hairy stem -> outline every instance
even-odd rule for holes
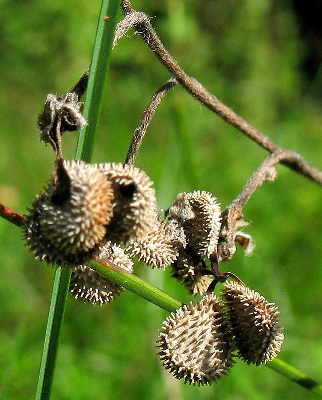
[[[218,250],[218,256],[221,261],[230,259],[234,254],[236,250],[235,241],[235,234],[239,221],[241,221],[243,217],[243,209],[257,188],[267,181],[271,181],[276,179],[276,174],[275,165],[281,162],[286,162],[291,164],[298,161],[299,155],[294,151],[280,149],[266,158],[264,161],[248,181],[241,192],[222,214],[221,239],[221,245]]]
[[[233,126],[270,153],[274,153],[285,150],[279,146],[233,111],[205,88],[200,82],[186,74],[185,72],[167,50],[153,28],[150,22],[150,18],[144,13],[135,11],[129,0],[122,0],[122,7],[125,17],[118,25],[114,41],[114,46],[118,41],[130,28],[134,27],[136,31],[143,39],[162,64],[165,66],[176,79],[190,94],[201,102],[205,106],[217,114],[228,123]],[[300,154],[294,153],[295,157],[290,161],[286,159],[280,162],[300,174],[321,185],[322,185],[322,172],[308,164]]]
[[[168,91],[175,86],[177,82],[175,78],[171,78],[163,85],[162,85],[152,97],[150,102],[143,115],[136,130],[135,130],[133,139],[127,154],[125,164],[134,165],[135,161],[144,137],[146,133],[148,127],[153,117],[158,106]]]

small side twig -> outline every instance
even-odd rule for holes
[[[25,220],[25,216],[13,210],[8,207],[1,204],[0,205],[0,216],[5,219],[19,227],[21,227],[23,223]]]
[[[158,106],[168,91],[172,88],[177,84],[177,80],[172,77],[160,87],[157,91],[152,97],[150,102],[147,108],[146,108],[137,128],[136,129],[130,146],[126,157],[125,164],[133,165],[136,159],[140,147],[148,127],[153,117]]]
[[[244,187],[242,191],[232,203],[230,207],[242,210],[250,198],[257,188],[261,186],[264,182],[269,181],[275,180],[276,176],[276,172],[274,166],[282,160],[292,160],[298,154],[291,151],[281,150],[268,156],[248,181]]]
[[[222,214],[221,243],[218,256],[222,260],[230,259],[236,251],[235,242],[235,236],[236,228],[246,224],[242,221],[243,215],[243,209],[257,188],[267,181],[272,181],[276,179],[276,174],[275,165],[281,162],[286,162],[290,164],[299,162],[299,157],[298,153],[288,150],[281,149],[267,157],[264,161],[248,181],[241,192]]]
[[[125,35],[130,28],[134,27],[136,31],[144,40],[159,60],[171,73],[182,86],[192,95],[208,108],[217,114],[228,123],[233,126],[270,153],[275,153],[279,151],[284,151],[283,149],[233,111],[205,88],[200,82],[186,74],[167,50],[152,27],[149,16],[141,12],[135,11],[129,0],[122,0],[121,4],[125,17],[117,26],[114,44],[115,45],[121,37]],[[300,174],[321,185],[322,185],[322,172],[308,164],[300,154],[294,154],[292,161],[285,159],[280,162]]]

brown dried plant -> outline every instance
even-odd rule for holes
[[[132,27],[172,75],[153,95],[134,133],[124,164],[89,164],[78,161],[67,161],[63,159],[61,138],[64,132],[78,130],[87,123],[82,116],[80,98],[85,92],[89,73],[87,69],[72,91],[61,97],[48,94],[43,112],[39,117],[41,140],[52,144],[57,156],[52,177],[44,192],[36,197],[27,215],[22,215],[1,205],[0,210],[1,216],[22,227],[26,243],[34,254],[48,263],[73,268],[70,291],[77,300],[94,304],[106,304],[123,291],[123,287],[102,276],[88,265],[91,259],[103,260],[132,274],[133,256],[151,267],[164,268],[171,266],[173,276],[185,285],[191,294],[203,296],[199,302],[184,305],[166,319],[159,335],[159,353],[164,366],[178,378],[196,385],[210,384],[228,372],[233,365],[232,357],[234,353],[246,362],[258,365],[272,360],[280,350],[283,338],[277,307],[249,288],[232,272],[220,272],[221,263],[232,258],[239,243],[249,255],[254,245],[251,237],[238,229],[247,225],[244,220],[243,209],[255,191],[267,181],[274,181],[277,177],[275,166],[279,163],[322,186],[322,172],[313,167],[298,153],[280,147],[225,105],[195,79],[186,74],[167,50],[151,25],[149,15],[134,10],[129,0],[121,0],[124,17],[116,27],[114,47]],[[145,135],[158,106],[168,91],[179,84],[202,104],[270,153],[247,182],[241,192],[225,210],[221,210],[215,196],[205,191],[181,192],[166,211],[158,209],[153,183],[146,173],[133,166]],[[226,283],[220,300],[212,293],[218,283]],[[225,281],[230,277],[236,281],[232,284]]]

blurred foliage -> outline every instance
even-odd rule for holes
[[[321,169],[322,128],[321,97],[321,79],[308,79],[302,68],[307,49],[299,34],[298,23],[290,1],[228,1],[165,0],[157,2],[142,0],[132,4],[153,17],[152,22],[164,43],[189,75],[194,76],[219,98],[281,146],[298,151],[312,164]],[[52,150],[39,142],[36,120],[48,92],[64,93],[73,86],[90,61],[100,3],[64,1],[0,1],[0,51],[0,119],[1,123],[0,202],[23,213],[50,176],[54,158]],[[155,346],[158,328],[167,314],[127,291],[111,305],[94,308],[69,299],[64,323],[52,399],[101,399],[114,398],[178,400],[221,398],[230,399],[277,399],[312,398],[305,390],[265,367],[254,367],[238,362],[230,374],[213,387],[193,387],[176,380],[161,368]],[[321,379],[321,234],[322,188],[280,165],[277,181],[265,185],[257,191],[245,209],[245,217],[252,224],[245,230],[254,236],[257,246],[253,257],[245,258],[241,250],[224,268],[236,273],[244,282],[280,307],[286,338],[280,357],[317,379]],[[136,163],[154,179],[160,206],[167,207],[179,191],[210,190],[225,207],[236,197],[250,176],[266,155],[264,151],[204,108],[178,86],[165,97],[151,124]],[[34,397],[54,271],[33,259],[24,246],[18,228],[0,220],[0,286],[0,399],[25,399]],[[115,47],[107,86],[94,161],[123,161],[134,130],[152,94],[168,79],[169,75],[139,38],[131,32]],[[170,272],[154,271],[138,265],[136,273],[184,302],[190,299],[180,285],[170,279]],[[73,158],[77,137],[72,133],[63,138],[65,158]]]

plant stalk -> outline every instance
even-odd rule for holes
[[[89,123],[80,133],[76,151],[76,159],[81,159],[88,162],[91,161],[101,107],[105,79],[110,61],[110,58],[116,23],[117,13],[119,6],[119,0],[102,0],[100,15],[98,23],[87,91],[84,108],[84,117]],[[55,274],[50,307],[48,316],[47,325],[36,393],[36,400],[45,400],[50,398],[55,366],[64,314],[71,275],[71,270],[58,267]]]
[[[132,274],[125,271],[121,268],[110,262],[92,261],[90,266],[105,277],[120,285],[156,305],[170,312],[174,312],[178,308],[182,306],[181,302]],[[322,385],[301,371],[289,364],[279,358],[276,358],[265,365],[292,381],[298,384],[304,388],[317,395],[322,397]]]

